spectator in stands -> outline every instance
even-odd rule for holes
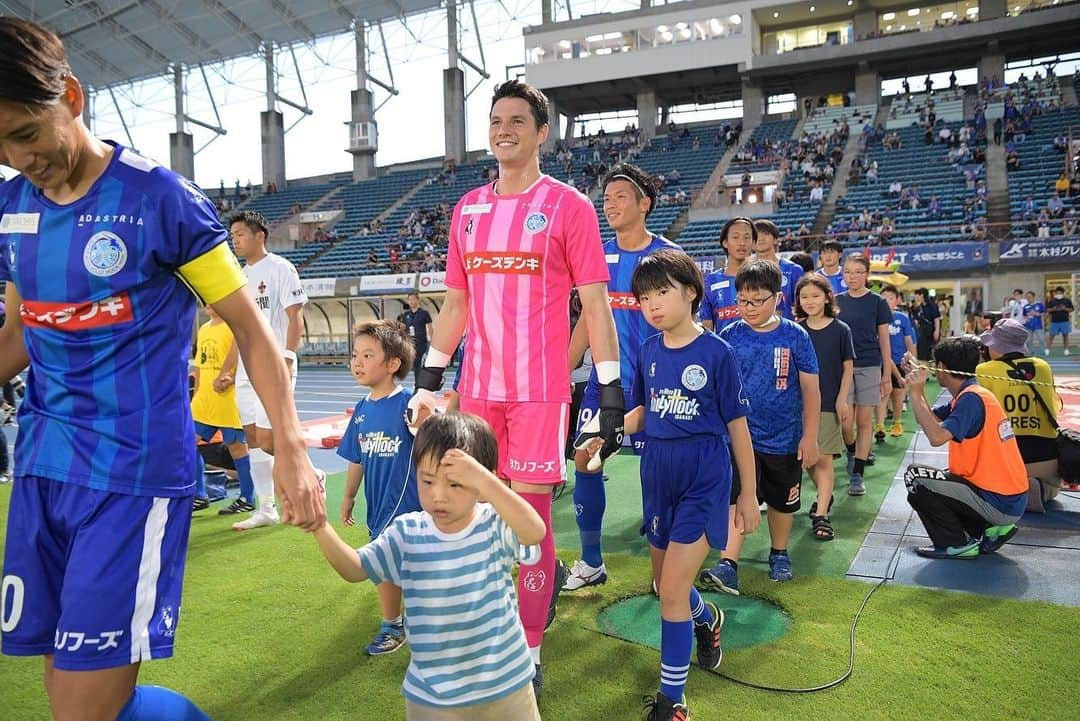
[[[369,253],[367,260],[367,268],[373,268],[379,266],[379,260],[377,252],[373,247]]]
[[[1062,233],[1064,237],[1072,237],[1078,235],[1078,220],[1076,208],[1070,208],[1066,215],[1064,217],[1062,223]]]
[[[1037,208],[1033,198],[1030,194],[1026,196],[1021,208],[1021,216],[1023,220],[1031,220],[1035,218],[1037,214]]]
[[[985,216],[980,216],[975,219],[972,232],[972,238],[975,240],[986,240],[988,236],[988,224]]]
[[[976,374],[979,384],[990,390],[1007,411],[1027,473],[1029,483],[1027,505],[1028,511],[1045,512],[1044,504],[1056,496],[1061,486],[1058,462],[1056,416],[1063,406],[1053,387],[1054,379],[1050,365],[1041,358],[1031,356],[1026,341],[1027,331],[1021,324],[1009,319],[1002,319],[991,329],[981,334],[980,340],[992,360],[978,364]]]
[[[689,202],[689,197],[685,189],[680,187],[674,194],[674,203],[678,205],[679,204],[685,204]]]
[[[1016,131],[1015,126],[1012,120],[1008,120],[1005,124],[1004,129],[1004,141],[1007,145],[1012,143],[1015,139]]]
[[[941,209],[940,202],[935,194],[932,194],[927,209],[927,214],[929,218],[937,220],[941,215]]]
[[[1069,197],[1070,184],[1066,173],[1063,171],[1055,182],[1054,188],[1056,193],[1061,196]]]
[[[1054,194],[1049,200],[1046,208],[1051,218],[1057,219],[1062,217],[1064,213],[1064,204],[1059,194],[1056,191]]]
[[[1050,238],[1050,231],[1051,219],[1048,210],[1045,208],[1040,211],[1037,221],[1037,238]]]
[[[897,180],[890,181],[888,192],[888,194],[891,195],[901,196],[903,191],[903,186],[901,181]]]
[[[878,180],[878,165],[876,160],[871,163],[866,172],[866,180],[868,184],[877,184]]]
[[[810,189],[809,200],[814,203],[822,203],[824,200],[824,189],[821,183],[815,182]]]
[[[1007,151],[1005,157],[1007,168],[1010,171],[1020,170],[1021,164],[1019,155],[1014,147],[1010,147]]]

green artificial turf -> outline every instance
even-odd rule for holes
[[[378,629],[375,589],[369,584],[350,585],[340,581],[320,556],[313,539],[292,528],[262,529],[240,535],[230,530],[231,519],[214,515],[212,509],[194,519],[175,659],[144,664],[140,681],[170,686],[197,700],[216,721],[324,721],[404,718],[399,687],[408,658],[407,649],[387,657],[367,658],[360,651]],[[885,585],[870,601],[859,628],[857,665],[853,677],[839,688],[819,694],[787,695],[742,688],[715,675],[693,670],[686,695],[697,720],[805,718],[863,721],[870,719],[1073,719],[1076,707],[1068,674],[1075,662],[1074,628],[1080,620],[1078,609]],[[560,614],[544,645],[546,688],[541,714],[548,721],[587,719],[619,721],[639,718],[640,697],[656,691],[659,658],[654,650],[603,635],[599,619],[602,610],[620,599],[649,593],[648,558],[626,551],[609,553],[607,561],[612,580],[604,587],[561,600]],[[743,594],[777,604],[792,618],[790,632],[762,646],[728,649],[722,671],[733,676],[766,684],[813,686],[839,677],[847,668],[848,626],[869,584],[802,573],[790,584],[771,584],[759,566],[748,564],[742,574]],[[40,660],[2,657],[3,700],[0,716],[5,721],[35,721],[49,717],[41,685]],[[336,512],[344,479],[340,474],[330,479],[331,507]],[[0,521],[5,521],[10,485],[0,487]],[[343,533],[350,542],[363,543],[363,532],[353,528]]]

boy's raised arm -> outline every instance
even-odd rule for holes
[[[498,514],[514,532],[522,545],[535,545],[540,543],[546,535],[546,527],[542,518],[531,505],[472,457],[457,448],[446,452],[440,462],[440,471],[444,471],[451,480],[479,492],[480,496],[492,505]]]

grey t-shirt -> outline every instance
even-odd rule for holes
[[[886,301],[878,294],[871,291],[860,297],[853,297],[847,292],[837,295],[836,300],[840,312],[838,317],[850,327],[855,353],[854,367],[858,368],[865,367],[880,367],[882,363],[878,332],[878,326],[892,324],[892,314]]]
[[[835,318],[828,326],[818,330],[812,329],[804,319],[801,323],[809,335],[818,359],[819,372],[818,376],[821,399],[821,412],[835,412],[835,402],[838,395],[843,373],[843,361],[853,360],[855,356],[851,331],[847,324]]]

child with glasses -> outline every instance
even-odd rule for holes
[[[821,400],[819,388],[817,356],[806,329],[777,313],[777,300],[782,287],[779,268],[767,261],[754,260],[744,266],[736,277],[737,302],[742,319],[719,333],[731,346],[740,369],[751,405],[748,421],[753,441],[757,498],[767,504],[767,517],[770,533],[769,576],[772,581],[787,581],[794,578],[788,548],[794,513],[800,509],[800,489],[802,470],[814,468],[818,458],[817,441]],[[717,566],[702,572],[700,581],[729,593],[738,593],[737,565],[743,539],[740,534],[730,534],[729,542]],[[733,482],[731,500],[736,499],[738,490]]]

